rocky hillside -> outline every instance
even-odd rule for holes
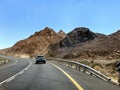
[[[67,34],[66,38],[61,41],[58,43],[51,46],[50,47],[50,54],[52,54],[54,56],[58,57],[58,56],[63,58],[80,59],[87,59],[89,58],[96,59],[100,57],[104,57],[106,59],[116,59],[120,58],[120,31],[118,31],[110,35],[106,35],[97,33],[94,33],[87,28],[79,27],[81,28],[76,28],[71,32]]]
[[[75,28],[74,30],[67,34],[67,35],[64,40],[60,41],[60,47],[72,47],[76,45],[77,44],[81,43],[94,39],[96,36],[96,34],[91,31],[87,28],[83,27],[79,28]]]
[[[86,59],[94,59],[102,58],[110,60],[111,59],[119,59],[120,57],[120,30],[112,34],[108,35],[97,33],[92,32],[89,28],[81,27],[76,28],[66,35],[61,29],[57,34],[53,29],[46,27],[45,29],[41,30],[38,32],[36,32],[32,35],[26,39],[18,42],[12,47],[4,50],[0,50],[0,54],[2,52],[3,54],[12,55],[19,57],[31,57],[42,54],[45,55],[52,57],[57,57],[75,59],[79,59],[77,60]]]
[[[58,33],[57,33],[52,29],[47,27],[43,30],[38,31],[40,32],[36,32],[28,38],[24,40],[22,40],[18,42],[12,47],[8,49],[5,53],[5,54],[9,55],[13,55],[19,57],[31,57],[42,54],[44,55],[44,54],[48,53],[48,47],[49,45],[57,43],[64,38],[65,38],[66,34],[62,31],[61,31]]]

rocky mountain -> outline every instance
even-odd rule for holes
[[[96,34],[91,31],[87,28],[83,27],[79,27],[81,28],[75,28],[74,30],[67,34],[67,35],[64,40],[60,41],[60,47],[70,47],[75,45],[81,43],[94,39],[96,36]]]
[[[89,28],[81,27],[76,28],[66,35],[61,29],[57,34],[53,29],[46,27],[45,29],[41,30],[38,32],[36,32],[32,35],[26,39],[19,41],[12,47],[7,49],[1,50],[0,49],[0,53],[6,54],[9,55],[13,55],[19,57],[31,57],[42,54],[45,55],[52,57],[57,57],[75,59],[86,59],[90,58],[94,59],[103,58],[111,60],[109,59],[119,59],[120,57],[120,30],[112,34],[108,35],[97,33],[92,32]]]
[[[76,59],[74,58],[80,59],[84,59],[82,58],[86,59],[91,58],[97,59],[96,58],[104,57],[106,59],[116,59],[120,58],[120,30],[112,34],[108,35],[106,35],[98,33],[94,33],[87,28],[81,27],[77,28],[75,28],[72,32],[68,33],[66,37],[58,43],[50,46],[50,54],[52,54],[54,56],[58,57]]]
[[[38,32],[36,32],[25,40],[22,40],[16,43],[13,47],[2,50],[0,50],[0,53],[14,56],[26,58],[24,57],[33,57],[37,55],[45,55],[49,57],[57,57],[64,58],[70,60],[70,59],[75,60],[84,64],[86,64],[93,68],[110,77],[112,77],[116,79],[117,74],[115,68],[115,64],[116,60],[120,59],[120,30],[112,34],[108,35],[97,33],[92,32],[89,28],[81,27],[76,28],[72,31],[66,35],[61,29],[57,34],[53,29],[46,27],[45,29],[41,30]]]
[[[19,41],[12,47],[7,50],[4,54],[11,55],[19,57],[24,57],[22,58],[28,57],[32,57],[38,55],[42,55],[40,54],[45,55],[47,52],[48,54],[48,47],[49,45],[57,43],[61,40],[66,36],[66,34],[62,32],[56,33],[53,29],[46,27],[45,29],[41,30],[38,32],[36,32],[28,38],[24,40]]]
[[[66,38],[64,37],[66,37],[66,33],[62,30],[60,30],[57,35],[60,37]]]

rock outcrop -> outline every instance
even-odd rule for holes
[[[91,31],[87,28],[83,27],[78,27],[80,28],[75,28],[74,30],[67,34],[67,35],[64,40],[60,41],[60,47],[68,47],[75,46],[77,44],[81,43],[94,39],[96,36],[96,34]]]

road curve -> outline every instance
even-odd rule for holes
[[[27,67],[30,66],[28,69],[23,72],[24,73],[19,74],[13,78],[9,81],[2,84],[0,84],[0,90],[78,90],[78,89],[68,77],[62,72],[57,68],[51,64],[50,63],[42,64],[34,64],[34,60],[29,59],[25,59],[11,58],[11,60],[14,60],[13,64],[17,59],[17,63],[8,67],[1,69],[0,70],[0,83],[8,78],[9,78],[23,70]],[[84,90],[120,90],[120,87],[101,80],[97,78],[83,73],[67,67],[59,64],[55,64],[58,66],[63,70],[69,74]],[[33,63],[30,65],[29,61]]]
[[[17,76],[12,80],[8,82],[6,82],[0,85],[0,90],[77,90],[77,88],[73,84],[63,73],[59,71],[57,68],[55,68],[55,67],[47,63],[47,64],[34,64],[34,61],[33,60],[30,60],[32,63],[31,67],[22,74]],[[20,71],[26,67],[26,62],[28,62],[28,60],[25,60],[25,59],[18,59],[17,63],[14,65],[8,68],[6,68],[5,69],[0,71],[0,73],[4,71],[6,72],[5,70],[8,70],[9,69],[14,70],[9,72],[7,74],[1,75],[2,76],[2,78],[0,78],[1,81],[3,80],[2,78],[6,79],[5,78],[7,78],[15,74],[10,75],[11,73],[13,73],[13,71],[16,71],[16,67],[18,71],[18,68],[21,68],[20,66],[22,66],[23,67],[24,66],[24,68],[21,69],[19,69],[18,73]],[[8,76],[4,78],[4,76]],[[20,65],[23,64],[23,65]],[[9,75],[6,75],[9,74]],[[13,67],[15,67],[13,68]],[[17,73],[17,72],[16,72]],[[2,80],[1,80],[2,79]]]

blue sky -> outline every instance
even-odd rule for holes
[[[79,27],[85,27],[90,28],[91,31],[106,34],[110,34],[120,29],[120,0],[0,0],[0,49],[10,47],[16,43],[18,41],[26,38],[33,34],[34,34],[34,32],[44,29],[45,27],[49,27],[54,29],[57,32],[62,29],[63,30],[67,33],[73,30],[74,28]]]

